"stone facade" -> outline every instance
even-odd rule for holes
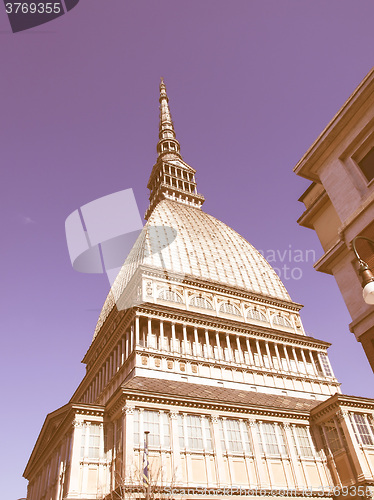
[[[23,475],[29,480],[28,500],[143,498],[146,491],[141,477],[144,449],[144,432],[149,430],[150,498],[191,498],[197,496],[215,498],[254,497],[263,495],[331,498],[340,496],[369,497],[374,480],[374,400],[343,396],[327,356],[328,343],[306,335],[299,314],[301,306],[293,302],[272,268],[254,248],[233,230],[202,211],[203,197],[197,193],[194,170],[182,160],[169,109],[165,86],[162,81],[160,89],[160,136],[157,162],[152,171],[149,186],[151,193],[146,225],[130,253],[103,307],[92,342],[83,360],[87,367],[86,375],[67,405],[48,415]]]
[[[358,275],[358,263],[352,251],[352,241],[357,236],[364,236],[374,240],[374,69],[367,76],[293,170],[298,174],[313,182],[300,199],[305,205],[306,209],[298,221],[300,225],[314,229],[319,237],[324,253],[314,266],[316,270],[333,275],[336,280],[352,319],[350,329],[362,346],[374,371],[374,307],[366,304],[362,297],[361,281]],[[362,259],[368,263],[370,267],[374,268],[374,246],[362,240],[357,240],[357,249]]]

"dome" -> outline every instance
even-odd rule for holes
[[[114,305],[122,294],[139,265],[143,265],[186,276],[241,289],[272,298],[290,302],[291,299],[283,283],[265,258],[248,242],[234,230],[214,217],[197,208],[172,200],[164,199],[157,204],[136,241],[114,283],[104,305],[98,321],[95,334],[101,327]]]

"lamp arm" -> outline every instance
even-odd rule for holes
[[[374,240],[371,239],[363,236],[356,236],[352,241],[352,247],[356,257],[360,263],[364,263],[364,262],[359,255],[356,248],[356,242],[358,239],[362,239],[369,242],[374,244]]]

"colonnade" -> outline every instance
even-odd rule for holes
[[[203,327],[187,325],[180,322],[167,321],[141,316],[136,316],[100,369],[85,395],[83,402],[93,402],[135,349],[146,350],[150,352],[206,361],[212,361],[252,367],[274,373],[278,372],[302,377],[333,378],[333,372],[327,356],[322,349],[306,347],[282,341],[278,342],[238,333],[209,329]]]

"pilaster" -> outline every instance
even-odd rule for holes
[[[123,468],[124,478],[126,482],[132,480],[134,471],[134,430],[134,407],[130,404],[126,404],[122,410],[122,419],[123,459]]]
[[[73,431],[71,447],[70,471],[69,488],[67,499],[77,498],[80,493],[79,489],[80,469],[80,457],[82,438],[83,426],[83,422],[76,419],[73,422]]]

